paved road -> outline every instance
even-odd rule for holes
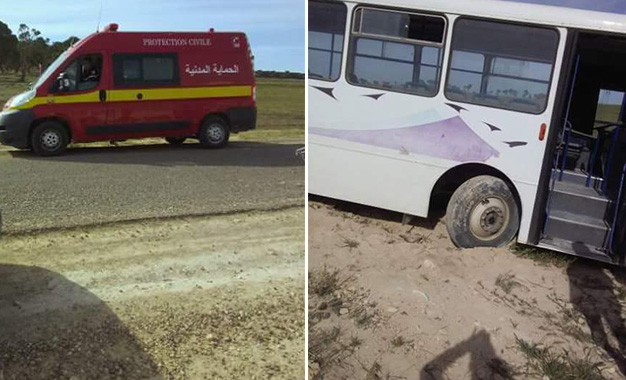
[[[173,147],[166,144],[104,148],[92,147],[71,149],[62,157],[41,158],[25,151],[0,151],[0,204],[3,216],[3,230],[9,233],[51,228],[67,227],[136,219],[201,214],[220,213],[253,209],[278,208],[289,205],[304,204],[304,164],[293,152],[303,144],[281,144],[254,142],[233,142],[226,149],[213,151],[200,149],[194,144]]]

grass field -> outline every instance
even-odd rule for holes
[[[614,121],[618,120],[621,108],[621,106],[617,105],[598,105],[596,115],[596,119],[604,121]]]
[[[257,82],[257,99],[258,111],[257,130],[240,134],[236,139],[245,140],[257,139],[292,138],[299,139],[304,138],[305,102],[304,87],[304,81],[291,79],[271,79],[259,78]],[[0,108],[11,97],[25,90],[28,86],[28,82],[34,81],[33,77],[27,78],[26,83],[18,82],[19,76],[12,73],[10,74],[0,74]]]
[[[259,129],[293,129],[304,130],[305,113],[304,115],[305,106],[304,81],[291,79],[266,79],[262,78],[257,80],[258,123]]]
[[[9,73],[11,74],[0,74],[0,106],[3,106],[9,98],[23,91],[28,87],[28,83],[34,80],[34,77],[27,78],[26,83],[18,82],[19,78],[19,74]]]

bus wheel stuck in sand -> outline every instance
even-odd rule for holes
[[[62,154],[70,142],[77,143],[156,137],[163,137],[171,144],[181,144],[188,138],[198,139],[201,145],[208,148],[220,148],[227,144],[231,133],[254,129],[256,124],[256,103],[253,58],[246,34],[238,32],[150,32],[118,32],[117,24],[111,24],[102,31],[86,37],[58,57],[45,71],[29,90],[9,99],[0,114],[0,143],[22,149],[31,149],[39,155],[49,156]]]

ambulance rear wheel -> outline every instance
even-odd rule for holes
[[[41,156],[54,156],[62,154],[66,149],[69,142],[69,138],[66,130],[64,126],[54,121],[50,121],[48,122],[44,122],[36,127],[35,128],[32,133],[31,140],[31,145],[34,152]]]
[[[461,185],[453,194],[447,206],[446,219],[446,226],[450,237],[455,245],[462,248],[485,247],[498,247],[503,246],[510,242],[518,232],[520,220],[518,205],[515,196],[506,182],[498,178],[484,175],[472,178]]]
[[[200,143],[203,147],[214,149],[224,147],[228,142],[229,136],[230,134],[228,125],[222,118],[215,116],[208,116],[203,123],[200,129],[198,136]]]
[[[184,143],[186,139],[187,138],[181,137],[168,137],[164,139],[170,144],[173,145],[180,145]]]

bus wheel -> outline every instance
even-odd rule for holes
[[[510,242],[517,233],[519,226],[519,211],[515,197],[507,184],[501,179],[490,176],[479,176],[470,179],[461,185],[454,193],[447,206],[446,223],[447,229],[453,243],[460,248],[484,247],[498,247],[503,246]]]
[[[221,118],[216,116],[208,116],[203,123],[200,129],[198,136],[201,146],[208,148],[220,148],[225,146],[228,141],[230,133],[227,123]]]
[[[169,144],[174,145],[180,145],[184,143],[186,139],[185,137],[166,137],[165,139]]]
[[[32,148],[34,152],[41,156],[53,156],[62,154],[66,150],[69,140],[66,130],[61,124],[52,121],[48,121],[36,126],[32,133],[31,142]]]

